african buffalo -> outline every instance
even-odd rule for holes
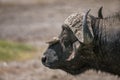
[[[116,13],[111,16],[105,17],[105,19],[102,15],[102,8],[100,8],[98,12],[98,17],[93,16],[89,14],[90,10],[89,10],[85,13],[75,13],[71,15],[65,20],[63,25],[62,26],[62,31],[59,36],[58,38],[54,38],[54,40],[48,42],[49,46],[45,53],[44,52],[44,57],[42,57],[42,62],[45,66],[50,68],[53,69],[61,69],[73,75],[76,75],[84,72],[89,69],[92,69],[98,71],[102,71],[111,73],[115,75],[119,75],[120,77],[120,12]]]

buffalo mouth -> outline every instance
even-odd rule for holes
[[[44,66],[49,68],[52,69],[59,69],[58,63],[57,65],[52,63],[47,64],[49,63],[43,63]]]
[[[51,69],[58,69],[58,67],[51,64],[49,64],[43,63],[43,65]]]

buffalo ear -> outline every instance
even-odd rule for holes
[[[98,10],[98,18],[103,19],[103,15],[102,12],[103,6],[99,8],[101,9]]]
[[[90,11],[90,9],[84,14],[83,19],[83,25],[82,23],[83,29],[83,43],[86,44],[90,44],[93,40],[93,31],[89,28],[87,20],[88,16],[88,14]]]
[[[57,37],[53,37],[53,39],[46,42],[46,43],[50,45],[53,44],[57,43],[59,40],[59,38]]]

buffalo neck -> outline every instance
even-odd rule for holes
[[[101,70],[107,72],[109,72],[115,74],[119,74],[120,76],[120,60],[119,62],[120,56],[120,25],[119,27],[120,23],[120,14],[117,14],[110,17],[107,17],[103,19],[93,19],[95,20],[91,22],[94,22],[92,23],[92,27],[94,35],[94,40],[93,42],[94,46],[93,50],[95,54],[97,59],[93,59],[95,60],[94,66],[95,64],[95,69],[97,70]]]

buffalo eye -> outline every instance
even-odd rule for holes
[[[65,27],[64,27],[60,35],[60,38],[62,42],[70,41],[69,40],[70,35],[69,34],[69,30]]]

